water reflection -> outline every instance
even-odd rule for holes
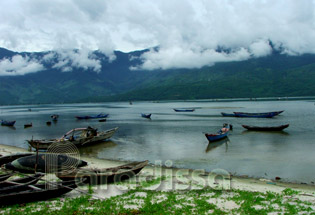
[[[257,131],[249,130],[245,130],[240,133],[244,135],[249,134],[253,134],[258,133],[265,134],[263,133],[268,134],[276,134],[285,136],[290,135],[288,132],[284,131]]]
[[[224,144],[225,144],[226,149],[225,152],[227,152],[228,148],[228,143],[230,143],[230,141],[228,137],[227,137],[223,139],[215,142],[209,142],[205,151],[207,152],[205,153],[207,153],[212,150]]]
[[[100,152],[109,148],[111,148],[117,146],[117,145],[114,141],[110,140],[102,142],[99,143],[89,144],[81,146],[80,145],[79,152],[82,154],[86,155],[90,155],[97,156],[99,152]]]

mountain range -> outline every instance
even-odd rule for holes
[[[49,54],[53,57],[48,61],[43,62],[43,68],[39,71],[22,75],[4,75],[0,72],[0,105],[21,104],[54,103],[87,102],[142,100],[195,99],[234,98],[297,96],[315,96],[315,54],[306,54],[295,56],[286,55],[274,50],[270,55],[258,58],[252,58],[244,61],[240,61],[219,63],[198,69],[139,70],[129,69],[142,63],[139,56],[148,50],[137,51],[128,53],[115,51],[116,60],[111,60],[99,51],[93,52],[93,59],[100,62],[101,68],[96,73],[92,68],[72,67],[70,72],[64,69],[70,65],[66,63],[58,67],[55,66],[59,59],[57,54],[53,52],[26,52],[18,53],[0,47],[0,62],[6,59],[10,59],[14,56],[19,55],[31,61],[45,58]]]

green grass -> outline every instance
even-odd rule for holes
[[[0,209],[1,214],[55,214],[73,214],[77,215],[84,214],[210,214],[267,214],[272,212],[288,214],[297,214],[300,212],[304,212],[308,214],[315,214],[311,207],[312,202],[302,201],[295,197],[300,193],[291,189],[286,189],[281,193],[266,192],[266,193],[237,190],[225,191],[208,188],[195,190],[160,191],[150,190],[146,188],[160,183],[167,178],[163,177],[143,182],[136,187],[121,195],[112,197],[105,200],[92,199],[90,195],[87,195],[76,198],[59,199],[51,201],[32,203],[18,206],[18,205]],[[235,205],[235,208],[227,208],[223,206],[226,203],[231,203]],[[92,193],[92,187],[87,188]]]

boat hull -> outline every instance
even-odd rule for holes
[[[82,181],[82,179],[86,179],[85,183],[91,184],[92,185],[96,185],[105,184],[123,181],[128,179],[138,174],[148,163],[148,161],[145,161],[141,162],[135,162],[124,165],[118,166],[118,167],[102,169],[93,169],[89,168],[89,169],[86,168],[78,169],[72,172],[68,173],[59,173],[55,175],[60,179],[64,181],[73,180],[77,180]]]
[[[277,126],[269,127],[265,127],[253,126],[243,125],[241,126],[247,129],[247,130],[256,131],[281,131],[290,126],[288,125],[290,124],[286,124],[286,125]]]
[[[175,112],[191,112],[195,111],[195,109],[174,109]]]
[[[213,142],[226,138],[228,134],[228,132],[224,132],[226,133],[218,134],[205,134],[205,135],[209,142]]]
[[[68,139],[61,139],[41,140],[27,140],[30,146],[36,149],[37,148],[40,150],[47,150],[49,146],[56,143],[59,144],[65,144],[70,143],[75,145],[78,147],[95,143],[102,142],[112,137],[118,129],[118,127],[102,132],[100,132],[96,135],[98,136],[89,137],[85,137],[72,140]]]

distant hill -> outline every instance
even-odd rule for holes
[[[72,72],[62,72],[62,68],[57,69],[47,62],[43,71],[19,76],[0,76],[0,104],[56,103],[71,102],[98,102],[107,101],[140,100],[185,99],[226,98],[285,96],[315,96],[315,55],[309,54],[298,56],[289,56],[275,52],[267,57],[255,58],[239,62],[218,63],[211,67],[206,67],[199,69],[180,69],[147,71],[129,70],[130,67],[140,63],[139,60],[129,60],[147,50],[128,53],[115,52],[116,60],[110,62],[106,56],[99,52],[94,53],[96,57],[101,63],[102,69],[98,74],[90,69],[74,68]],[[9,58],[17,54],[31,58],[39,59],[48,53],[16,53],[0,48],[0,59]]]

